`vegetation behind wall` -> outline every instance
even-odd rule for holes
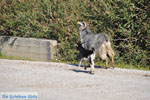
[[[85,21],[90,23],[90,27],[93,32],[96,33],[100,32],[104,32],[109,35],[112,39],[113,46],[116,52],[116,62],[121,62],[131,64],[138,66],[150,66],[150,0],[0,0],[0,34],[12,36],[40,38],[55,39],[60,43],[58,52],[57,59],[63,61],[72,61],[76,60],[77,55],[77,51],[75,49],[74,44],[80,40],[79,35],[77,21]]]

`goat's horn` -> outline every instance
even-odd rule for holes
[[[87,26],[86,22],[82,22],[84,23],[84,25],[83,29],[85,29]]]

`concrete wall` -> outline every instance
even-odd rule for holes
[[[0,52],[4,55],[18,57],[24,58],[28,58],[33,60],[48,61],[49,61],[54,58],[55,50],[55,46],[57,46],[57,41],[55,40],[40,39],[28,38],[13,37],[7,36],[0,36]]]

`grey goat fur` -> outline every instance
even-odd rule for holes
[[[92,48],[94,48],[96,53],[97,54],[98,54],[101,59],[106,61],[106,67],[104,68],[108,68],[108,56],[110,57],[112,61],[112,65],[114,69],[114,55],[115,55],[114,51],[111,46],[111,43],[110,38],[107,34],[103,33],[93,34],[89,27],[89,24],[88,24],[84,22],[78,22],[79,26],[80,25],[79,27],[80,39],[83,47],[88,50],[92,50]]]

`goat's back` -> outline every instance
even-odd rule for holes
[[[92,50],[93,47],[95,50],[99,48],[102,44],[103,43],[105,42],[103,41],[110,41],[110,38],[108,37],[109,36],[104,33],[99,33],[97,34],[88,34],[84,37],[83,38],[82,40],[81,38],[83,45],[82,46],[86,49],[88,50]]]

